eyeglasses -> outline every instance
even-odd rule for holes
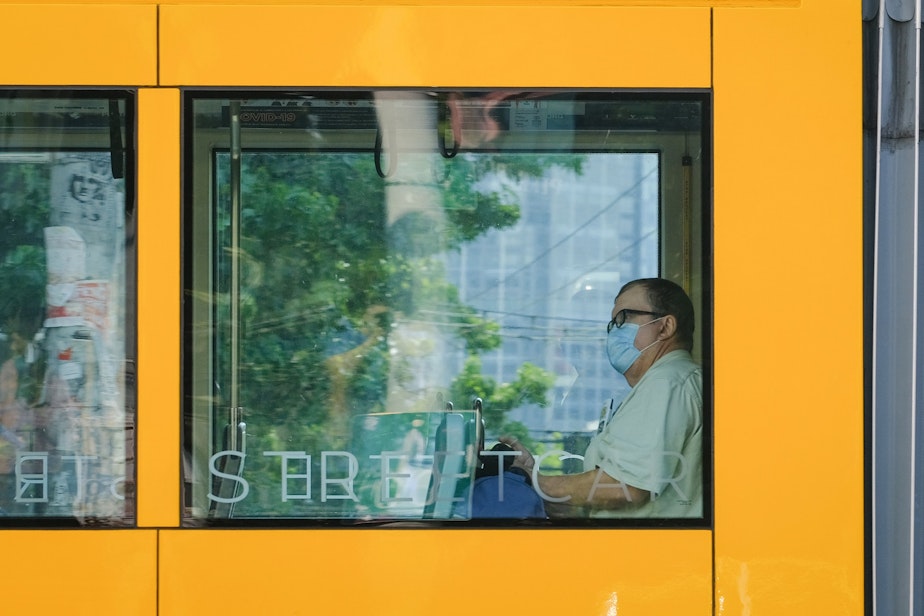
[[[606,330],[609,334],[614,327],[618,329],[622,327],[625,324],[627,316],[632,315],[648,315],[655,316],[659,318],[666,316],[665,314],[656,312],[630,309],[623,309],[618,311],[611,321],[608,324]]]

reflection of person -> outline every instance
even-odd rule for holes
[[[0,472],[11,472],[15,456],[15,450],[21,449],[26,445],[17,433],[20,426],[25,408],[21,395],[22,384],[20,378],[20,373],[23,369],[24,361],[23,356],[27,343],[17,332],[13,332],[9,343],[10,355],[0,366]]]
[[[426,423],[421,419],[417,418],[412,421],[410,430],[406,433],[399,450],[402,454],[399,461],[397,476],[405,478],[400,492],[402,497],[412,499],[416,496],[418,479],[420,475],[420,471],[413,471],[411,467],[423,467],[426,444],[426,440],[420,429]]]
[[[17,454],[27,446],[19,432],[23,427],[25,408],[21,395],[21,385],[20,374],[24,361],[22,356],[27,343],[15,330],[10,336],[8,348],[1,351],[3,359],[0,365],[0,515],[13,503],[15,490],[14,472]]]
[[[595,517],[700,517],[702,513],[702,370],[692,359],[694,319],[692,303],[682,288],[666,279],[637,279],[624,285],[616,297],[607,331],[607,352],[611,365],[624,376],[632,389],[619,406],[604,416],[598,433],[592,440],[584,456],[584,473],[544,476],[535,472],[533,456],[515,438],[500,439],[522,453],[514,464],[528,469],[537,480],[539,488],[547,500],[572,507],[586,508]]]

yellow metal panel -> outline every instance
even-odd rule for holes
[[[710,82],[709,10],[700,8],[525,7],[505,6],[260,6],[165,5],[161,7],[161,83],[165,85],[248,86],[595,87],[708,87]]]
[[[143,89],[139,91],[138,214],[138,461],[138,526],[177,526],[179,522],[181,480],[180,465],[180,309],[180,91],[173,89]]]
[[[714,254],[715,274],[715,543],[717,608],[721,614],[863,614],[863,401],[861,36],[858,3],[839,0],[804,0],[799,10],[716,10],[714,18],[715,166]]]
[[[144,85],[156,83],[157,49],[157,8],[152,5],[60,5],[4,4],[0,9],[0,83],[14,85]]]
[[[366,530],[261,531],[186,530],[160,532],[160,608],[162,614],[201,614],[213,612],[218,604],[224,616],[263,614],[390,615],[438,614],[448,616],[495,612],[595,616],[630,614],[634,616],[711,615],[711,534],[707,531],[576,531]]]
[[[157,545],[155,531],[125,530],[52,530],[46,531],[0,531],[0,545],[2,549],[2,564],[0,568],[3,592],[1,613],[10,615],[29,614],[66,614],[70,616],[147,616],[153,616],[157,613],[156,598],[156,581]]]

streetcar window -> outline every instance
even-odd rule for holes
[[[700,407],[699,427],[690,427],[691,450],[657,452],[671,460],[666,480],[676,507],[568,507],[567,498],[541,498],[538,478],[514,470],[504,485],[502,469],[519,455],[498,444],[504,436],[529,447],[543,476],[579,472],[590,441],[632,388],[607,358],[607,331],[616,294],[629,280],[667,278],[692,298],[696,320],[693,360],[702,365],[709,345],[704,247],[708,98],[697,93],[505,92],[389,91],[185,93],[185,239],[184,518],[187,523],[275,524],[331,520],[372,522],[433,520],[463,524],[510,517],[551,525],[588,519],[702,522],[706,519],[701,451],[709,445]],[[494,468],[493,484],[480,481]]]
[[[0,241],[0,524],[91,524],[95,526],[123,526],[134,522],[134,360],[134,301],[134,256],[126,242],[133,234],[133,95],[126,92],[79,91],[57,92],[0,90],[0,213],[3,231]]]

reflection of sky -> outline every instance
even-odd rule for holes
[[[527,360],[559,375],[558,402],[564,397],[570,408],[529,409],[510,415],[538,430],[581,430],[596,422],[603,401],[614,396],[621,398],[628,389],[624,381],[608,364],[604,351],[605,328],[615,295],[621,284],[634,278],[657,275],[658,174],[656,154],[588,154],[582,176],[554,167],[541,179],[527,178],[515,184],[496,177],[479,188],[513,191],[521,205],[521,219],[513,229],[492,230],[447,257],[450,280],[459,287],[461,300],[502,325],[503,347],[484,356],[484,372],[501,383],[513,380],[520,365]]]

